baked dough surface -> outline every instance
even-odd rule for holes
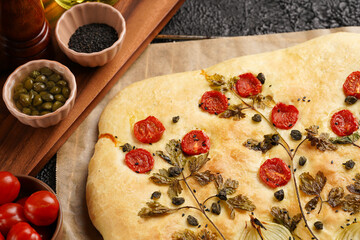
[[[161,190],[162,196],[158,201],[165,206],[173,206],[166,192],[168,187],[156,185],[149,180],[150,174],[138,174],[129,169],[124,162],[125,155],[119,146],[127,143],[154,153],[158,150],[164,150],[170,139],[181,139],[189,130],[200,129],[206,132],[211,141],[210,160],[202,170],[208,169],[215,173],[220,172],[225,179],[229,178],[240,181],[236,194],[244,194],[256,204],[255,216],[262,221],[272,221],[270,210],[272,206],[286,207],[292,216],[300,212],[292,179],[286,186],[274,190],[262,183],[258,175],[259,167],[267,158],[279,157],[289,164],[289,157],[280,145],[264,154],[250,150],[242,145],[248,138],[261,140],[264,134],[274,133],[272,129],[265,121],[256,124],[250,119],[255,112],[246,109],[247,117],[239,121],[220,118],[203,111],[198,107],[199,101],[204,92],[211,90],[200,70],[157,77],[135,83],[120,92],[105,108],[99,122],[99,134],[107,133],[117,136],[117,147],[109,138],[100,138],[95,147],[95,151],[89,165],[87,188],[87,202],[90,216],[93,223],[106,240],[125,239],[170,239],[174,232],[186,229],[199,230],[186,224],[186,216],[190,214],[196,217],[203,228],[207,223],[209,229],[215,232],[206,219],[195,210],[182,210],[170,215],[145,219],[139,217],[138,213],[150,200],[151,193]],[[300,112],[299,119],[293,128],[302,131],[312,125],[320,125],[320,132],[327,132],[334,136],[330,127],[330,119],[332,114],[342,109],[349,109],[360,120],[359,103],[349,106],[345,105],[342,86],[346,78],[351,72],[360,70],[360,35],[351,33],[337,33],[315,39],[293,47],[272,52],[236,58],[221,63],[204,70],[209,74],[219,73],[229,78],[249,71],[255,75],[260,72],[264,73],[266,80],[262,91],[262,95],[272,95],[275,101],[295,105]],[[347,195],[346,186],[353,183],[352,179],[360,169],[360,149],[349,145],[339,146],[338,150],[322,152],[306,143],[301,146],[295,159],[297,179],[302,172],[308,172],[314,176],[320,169],[328,179],[321,195],[325,200],[331,188],[341,186]],[[306,215],[311,228],[314,222],[321,220],[325,226],[322,231],[314,231],[319,239],[333,239],[349,219],[359,218],[359,214],[350,215],[340,209],[337,213],[327,204],[323,204],[323,208],[318,215],[317,209]],[[224,207],[219,216],[208,214],[227,239],[238,239],[250,219],[249,212],[236,211],[235,220],[229,219],[229,214]],[[152,114],[161,121],[166,129],[160,141],[151,145],[140,143],[133,135],[134,123],[145,118]],[[201,188],[196,182],[189,180],[189,184],[196,190],[196,195],[200,201],[217,193],[213,182]],[[294,232],[303,239],[312,239],[301,220]],[[181,196],[185,198],[185,205],[197,206],[189,191],[183,186],[184,190]],[[277,130],[293,149],[299,142],[291,140],[288,130]],[[154,168],[151,173],[158,172],[158,169],[171,167],[156,155]],[[341,164],[352,158],[356,163],[355,167],[348,172]],[[274,198],[274,192],[284,188],[285,198],[281,203]],[[306,156],[308,160],[306,166],[298,168],[298,156]],[[232,93],[226,93],[230,103],[235,104],[240,102]],[[300,193],[303,206],[313,197]],[[262,113],[269,119],[271,108],[266,108]],[[171,121],[173,116],[180,116],[179,122],[175,124]],[[305,96],[310,102],[297,101]]]

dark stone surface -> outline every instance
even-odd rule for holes
[[[187,0],[177,13],[161,32],[161,34],[178,35],[228,36],[258,35],[261,34],[291,32],[314,29],[333,28],[347,26],[356,26],[360,25],[360,1],[356,0],[318,0],[314,1],[304,0],[200,0]],[[36,177],[49,184],[55,190],[55,167],[56,163],[55,156]],[[161,42],[159,39],[153,42]]]

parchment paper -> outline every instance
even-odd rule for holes
[[[340,31],[355,32],[360,32],[360,28],[356,27],[349,27],[327,30],[317,30],[302,32],[253,36],[222,38],[218,39],[172,43],[151,44],[125,74],[119,79],[117,83],[107,95],[78,128],[58,152],[57,157],[57,181],[56,183],[57,193],[61,203],[64,215],[64,240],[86,239],[90,240],[101,239],[103,238],[92,225],[87,212],[85,197],[85,189],[88,163],[93,153],[94,146],[98,135],[97,124],[102,111],[112,97],[122,89],[132,83],[138,81],[151,77],[168,74],[203,69],[231,58],[289,47],[321,35],[327,34]]]

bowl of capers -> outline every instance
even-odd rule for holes
[[[7,79],[3,88],[3,99],[10,113],[16,117],[21,123],[35,127],[48,127],[57,124],[67,116],[75,103],[76,94],[77,90],[75,78],[71,71],[65,66],[58,62],[49,60],[33,60],[17,68]]]

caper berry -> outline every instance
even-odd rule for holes
[[[47,91],[48,90],[49,90],[53,88],[53,86],[54,88],[56,84],[54,83],[56,82],[50,81],[46,82]]]
[[[31,100],[29,94],[20,94],[19,101],[23,107],[26,107],[31,105]]]
[[[62,89],[62,93],[66,99],[67,98],[68,98],[70,94],[70,91],[68,87],[63,87]]]
[[[31,109],[29,108],[23,108],[21,111],[26,114],[29,115],[31,114]]]
[[[345,103],[349,105],[352,105],[356,103],[358,99],[354,96],[347,96],[345,99]]]
[[[65,102],[66,100],[66,99],[63,95],[59,94],[56,94],[55,96],[55,100],[62,102]]]
[[[298,130],[291,130],[291,131],[290,135],[292,139],[298,141],[302,139],[302,135],[300,131]]]
[[[16,107],[20,110],[22,110],[23,107],[19,101],[16,101],[15,103]]]
[[[35,82],[45,82],[43,83],[47,82],[47,77],[44,75],[39,75],[39,76],[35,78]]]
[[[223,190],[220,190],[218,194],[216,195],[219,199],[223,200],[227,200],[227,195],[226,197],[227,194],[225,189],[221,189]]]
[[[180,175],[182,171],[180,167],[170,167],[168,171],[169,173],[169,177],[176,177]]]
[[[55,86],[50,89],[50,93],[56,95],[54,94],[59,94],[61,92],[61,88],[57,86]]]
[[[46,90],[46,87],[44,83],[39,82],[35,82],[33,88],[36,92],[40,92]]]
[[[33,71],[29,74],[30,77],[35,79],[37,77],[42,74],[38,71],[36,70],[35,70]]]
[[[67,82],[64,80],[59,80],[56,84],[59,86],[63,87],[67,86]]]
[[[172,204],[176,205],[177,206],[178,206],[184,203],[185,201],[186,200],[182,197],[173,197],[172,200]]]
[[[279,201],[282,201],[284,198],[284,190],[282,189],[277,191],[274,193],[274,197]]]
[[[40,115],[44,115],[50,113],[50,111],[44,111],[40,112]]]
[[[40,73],[46,76],[49,76],[53,74],[53,71],[47,67],[44,67],[40,69]]]
[[[160,198],[161,196],[161,192],[157,191],[156,191],[152,193],[151,198],[151,199],[155,199],[156,200]]]
[[[38,106],[42,104],[43,102],[43,101],[40,95],[38,94],[34,96],[33,102],[33,106]]]
[[[18,92],[19,90],[24,88],[24,87],[23,83],[21,83],[17,84],[14,88],[14,92]]]
[[[174,116],[172,119],[173,124],[174,123],[177,123],[179,121],[180,117],[178,116]]]
[[[53,113],[55,111],[64,105],[63,103],[59,101],[55,101],[53,104],[52,109]]]
[[[33,87],[34,82],[32,78],[27,78],[24,82],[24,86],[27,90],[31,90]]]
[[[299,164],[300,166],[304,166],[307,161],[307,158],[305,156],[301,156],[299,159]]]
[[[41,92],[40,93],[41,98],[45,101],[50,102],[54,100],[54,96],[51,94],[47,92],[43,91]]]
[[[31,113],[32,116],[35,116],[40,115],[39,111],[37,110],[32,110]]]
[[[215,202],[213,204],[212,202],[211,208],[211,212],[217,215],[219,215],[221,212],[221,207],[219,203]]]
[[[263,73],[259,73],[257,76],[257,79],[262,83],[260,84],[264,84],[266,79],[265,80],[265,75]]]
[[[59,75],[60,74],[55,73],[53,74],[48,78],[50,81],[57,82],[63,78]]]
[[[35,91],[31,89],[29,92],[30,99],[33,100],[35,95],[39,94]]]
[[[355,164],[356,163],[352,160],[348,160],[347,162],[343,163],[343,164],[347,170],[350,170],[354,168]]]
[[[198,220],[194,217],[190,215],[188,215],[187,220],[188,224],[192,226],[198,226],[199,225]]]
[[[314,227],[318,230],[322,230],[323,228],[323,223],[321,221],[317,221],[314,223]]]
[[[260,114],[254,114],[252,118],[253,121],[256,122],[261,122],[262,119]]]
[[[52,110],[53,104],[50,102],[46,102],[42,104],[41,107],[43,110]]]

